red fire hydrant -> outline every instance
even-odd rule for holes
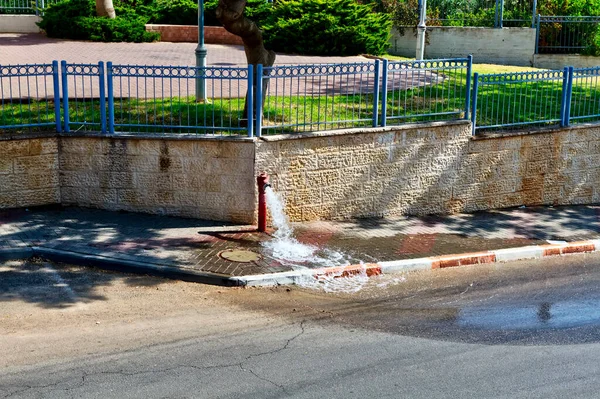
[[[263,172],[257,177],[258,195],[258,232],[266,232],[267,218],[267,211],[266,196],[265,191],[266,187],[270,187],[269,180],[269,176]]]

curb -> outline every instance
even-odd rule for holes
[[[519,247],[481,252],[458,254],[384,262],[317,269],[304,269],[288,272],[246,276],[233,278],[242,286],[267,286],[297,284],[308,278],[318,279],[332,276],[336,278],[362,274],[368,277],[384,274],[389,274],[463,266],[482,264],[501,263],[520,260],[535,259],[581,253],[590,253],[600,251],[600,240],[589,240],[569,243]]]
[[[315,269],[302,269],[286,272],[234,277],[203,272],[177,267],[75,252],[37,246],[14,249],[0,249],[0,261],[29,258],[33,256],[39,256],[52,261],[94,266],[106,270],[146,274],[185,281],[232,287],[236,286],[255,287],[300,284],[308,279],[340,278],[359,275],[370,277],[385,274],[389,274],[482,264],[500,263],[520,260],[535,259],[581,253],[600,252],[600,240],[590,240],[578,242],[529,246],[479,252],[410,259]]]
[[[239,286],[239,282],[232,277],[215,274],[199,272],[192,269],[163,265],[109,257],[100,255],[94,255],[42,247],[31,247],[29,256],[39,256],[51,261],[93,266],[101,269],[140,274],[144,274],[185,281],[224,286]]]

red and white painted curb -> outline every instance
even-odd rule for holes
[[[234,278],[242,286],[262,286],[285,285],[300,283],[307,278],[318,279],[325,276],[346,277],[353,275],[365,274],[370,277],[385,274],[401,273],[411,271],[437,269],[453,267],[514,261],[540,258],[580,253],[589,253],[600,251],[600,240],[590,240],[577,242],[520,247],[479,252],[392,261],[318,269],[304,269],[287,272],[246,276]]]

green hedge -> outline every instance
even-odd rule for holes
[[[362,4],[354,0],[280,0],[273,4],[263,0],[248,0],[245,15],[263,29],[266,46],[276,51],[291,53],[321,55],[354,55],[364,53],[376,55],[383,53],[387,50],[391,21],[387,14],[373,11],[376,4]],[[110,42],[144,42],[158,39],[158,34],[145,31],[145,23],[196,25],[197,21],[197,2],[190,0],[113,0],[117,18],[111,19],[95,16],[95,0],[65,0],[48,7],[39,25],[49,37]],[[214,14],[219,0],[205,0],[205,25],[221,25]]]
[[[267,47],[280,52],[319,55],[338,55],[345,56],[365,53],[376,55],[382,54],[387,50],[391,24],[391,20],[387,14],[374,12],[372,6],[360,4],[353,0],[285,0],[279,1],[269,17],[262,25],[265,41]]]
[[[77,40],[87,40],[109,42],[149,42],[159,39],[159,33],[146,32],[145,25],[149,18],[138,14],[130,8],[117,3],[114,4],[117,17],[113,19],[96,16],[94,0],[66,0],[48,7],[42,19],[38,24],[40,28],[44,30],[49,37],[63,38]]]

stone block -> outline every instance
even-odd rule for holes
[[[13,166],[15,174],[23,174],[33,172],[42,172],[52,170],[58,170],[58,154],[48,154],[46,155],[35,156],[21,157],[15,158]]]
[[[4,192],[0,190],[0,209],[13,208],[17,207],[17,196],[12,192]]]
[[[86,138],[68,137],[64,137],[60,139],[60,152],[67,154],[78,154],[81,156],[88,156],[95,155],[103,153],[103,146],[102,139],[96,138]]]
[[[4,159],[8,158],[29,156],[29,140],[0,140],[0,159]]]
[[[88,190],[88,200],[90,204],[96,205],[102,208],[106,206],[115,205],[118,203],[118,192],[116,188],[90,187]]]
[[[65,205],[72,205],[85,206],[89,204],[88,187],[66,187],[62,186],[60,191],[61,195],[61,203]]]
[[[33,190],[22,191],[18,192],[17,197],[17,207],[23,207],[56,204],[60,203],[60,192],[58,187],[54,188],[49,188]]]
[[[58,147],[58,140],[55,138],[42,138],[38,139],[30,139],[30,146],[29,155],[34,156],[32,155],[52,154],[56,154],[59,152]]]
[[[60,175],[60,183],[62,187],[100,187],[100,179],[97,173],[85,170],[81,171],[61,171],[59,177]]]
[[[391,147],[377,147],[377,148],[361,150],[353,152],[351,161],[353,166],[373,165],[375,164],[388,163],[393,161],[391,151]]]
[[[255,156],[255,152],[254,143],[246,142],[222,142],[220,156],[226,158],[245,159],[249,159],[254,160]]]
[[[250,174],[245,176],[241,175],[226,175],[220,176],[220,191],[227,193],[238,194],[243,195],[247,194],[254,193],[256,185],[256,181],[254,177]],[[214,176],[213,180],[219,179],[219,176]]]
[[[59,167],[61,171],[66,171],[81,172],[84,170],[97,170],[95,161],[98,159],[94,157],[82,156],[77,154],[67,153],[63,153],[61,152],[59,156]]]
[[[13,173],[13,159],[8,157],[6,158],[0,158],[0,175],[10,174]]]
[[[287,168],[290,173],[310,170],[312,171],[322,169],[334,168],[338,159],[338,155],[325,155],[325,157],[330,157],[330,159],[321,164],[321,158],[314,155],[310,155],[308,156],[296,156],[290,159]],[[327,162],[330,160],[332,162]],[[332,166],[325,166],[330,165]]]
[[[135,173],[132,177],[130,176],[129,185],[124,185],[120,187],[114,185],[114,188],[135,188],[143,190],[159,190],[166,191],[173,190],[172,175],[164,173],[145,173],[141,172],[139,173]]]
[[[132,173],[128,171],[121,172],[103,171],[99,173],[100,187],[105,188],[112,188],[116,189],[123,188],[131,188],[133,185],[134,178]],[[151,185],[155,187],[157,183],[155,182]]]
[[[320,171],[310,171],[306,172],[306,181],[308,186],[313,186],[326,187],[339,184],[341,183],[339,170],[324,170]]]
[[[58,190],[60,185],[58,173],[40,172],[33,172],[31,173],[14,175],[13,182],[13,189],[18,191],[46,189],[54,189]]]
[[[13,193],[15,189],[15,175],[11,174],[2,174],[4,175],[0,175],[0,192],[3,193]]]

